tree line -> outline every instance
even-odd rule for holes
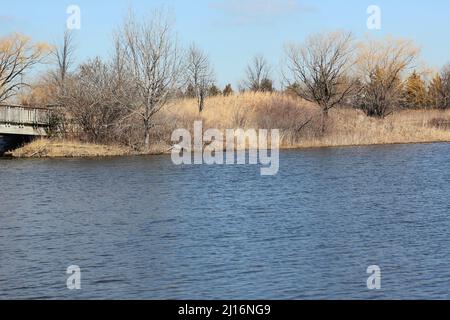
[[[29,38],[16,34],[0,39],[0,103],[16,98],[23,103],[33,105],[53,105],[51,122],[54,133],[66,135],[73,134],[93,142],[115,142],[131,144],[131,137],[138,135],[141,142],[136,148],[149,148],[152,131],[158,130],[155,116],[173,100],[187,97],[196,99],[200,115],[207,107],[206,102],[208,97],[234,95],[231,83],[221,90],[216,84],[214,68],[207,53],[193,43],[188,49],[182,48],[176,34],[171,16],[162,10],[157,10],[147,19],[139,20],[132,12],[114,34],[112,58],[106,60],[98,57],[87,61],[78,66],[74,66],[75,45],[72,32],[67,31],[61,44],[53,46],[32,42]],[[450,108],[450,67],[446,67],[427,81],[417,68],[419,50],[412,41],[388,38],[382,40],[366,39],[357,42],[350,32],[334,32],[310,36],[303,44],[287,44],[281,74],[283,93],[295,95],[318,105],[321,111],[322,132],[325,132],[330,110],[336,107],[349,106],[363,110],[368,116],[382,118],[399,109],[410,108]],[[257,55],[250,62],[245,71],[245,79],[240,85],[239,91],[274,92],[273,69],[263,55]],[[30,91],[26,89],[30,86],[24,80],[24,75],[38,63],[51,63],[52,67]]]

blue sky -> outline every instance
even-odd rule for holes
[[[41,41],[53,42],[60,38],[64,30],[67,17],[66,10],[69,5],[78,5],[81,10],[81,30],[76,31],[77,61],[82,61],[90,57],[99,56],[107,57],[111,53],[112,32],[121,22],[129,7],[133,7],[136,12],[143,14],[163,5],[172,10],[176,18],[176,29],[184,45],[194,41],[208,52],[215,67],[218,83],[222,86],[230,81],[235,86],[243,77],[246,64],[255,54],[264,54],[277,71],[283,52],[283,45],[288,42],[302,42],[309,34],[339,29],[352,31],[357,37],[362,38],[367,34],[379,37],[389,35],[413,39],[422,49],[422,58],[430,67],[438,68],[450,61],[450,1],[446,0],[425,1],[421,0],[315,0],[168,0],[164,1],[160,0],[44,0],[36,1],[27,0],[23,1],[2,1],[0,8],[0,37],[16,30]],[[380,6],[382,15],[382,29],[379,31],[366,29],[367,7],[372,4]]]

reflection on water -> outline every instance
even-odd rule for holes
[[[239,299],[450,298],[450,169],[450,144],[445,144],[285,151],[280,154],[280,173],[274,177],[261,177],[259,166],[174,166],[169,157],[143,157],[94,160],[0,160],[0,298],[42,298]],[[66,267],[78,264],[82,270],[82,291],[69,291],[66,287]],[[368,265],[379,265],[382,270],[382,291],[369,291],[366,286]]]

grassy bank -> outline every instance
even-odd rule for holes
[[[208,99],[205,111],[199,116],[195,100],[182,100],[164,110],[159,116],[158,122],[166,124],[160,133],[169,138],[172,131],[177,128],[191,129],[195,120],[203,120],[205,128],[216,128],[224,130],[230,128],[248,128],[280,129],[282,133],[282,139],[281,143],[283,148],[296,148],[350,146],[384,144],[439,142],[450,141],[450,110],[445,111],[433,110],[406,110],[396,111],[384,119],[379,119],[366,116],[362,111],[351,108],[338,108],[331,110],[326,133],[322,135],[321,128],[321,113],[319,107],[304,100],[287,95],[275,94],[248,93],[229,97],[217,97]]]
[[[280,129],[282,135],[281,148],[298,148],[352,146],[386,144],[397,144],[439,142],[450,142],[450,111],[428,110],[403,110],[395,112],[384,119],[367,117],[362,111],[350,108],[337,108],[331,111],[325,135],[321,133],[320,110],[317,106],[294,97],[278,94],[247,93],[228,97],[214,97],[207,100],[205,112],[199,115],[195,99],[180,100],[162,110],[155,119],[156,126],[151,140],[153,144],[146,154],[158,154],[165,153],[170,149],[172,132],[176,129],[184,128],[192,131],[194,121],[203,120],[204,129],[215,128],[223,130],[236,128],[251,129]],[[127,155],[138,154],[127,147],[87,144],[75,141],[57,141],[41,139],[11,152],[12,157],[90,157]]]
[[[76,141],[53,140],[45,139],[38,139],[20,148],[7,153],[7,155],[17,158],[36,158],[47,157],[51,158],[64,157],[70,158],[79,157],[105,157],[129,155],[132,154],[131,150],[120,146],[110,146],[94,144],[89,144]]]

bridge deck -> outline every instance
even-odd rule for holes
[[[46,135],[45,130],[49,124],[49,110],[44,108],[39,108],[19,106],[9,105],[0,105],[0,134],[25,135]]]

